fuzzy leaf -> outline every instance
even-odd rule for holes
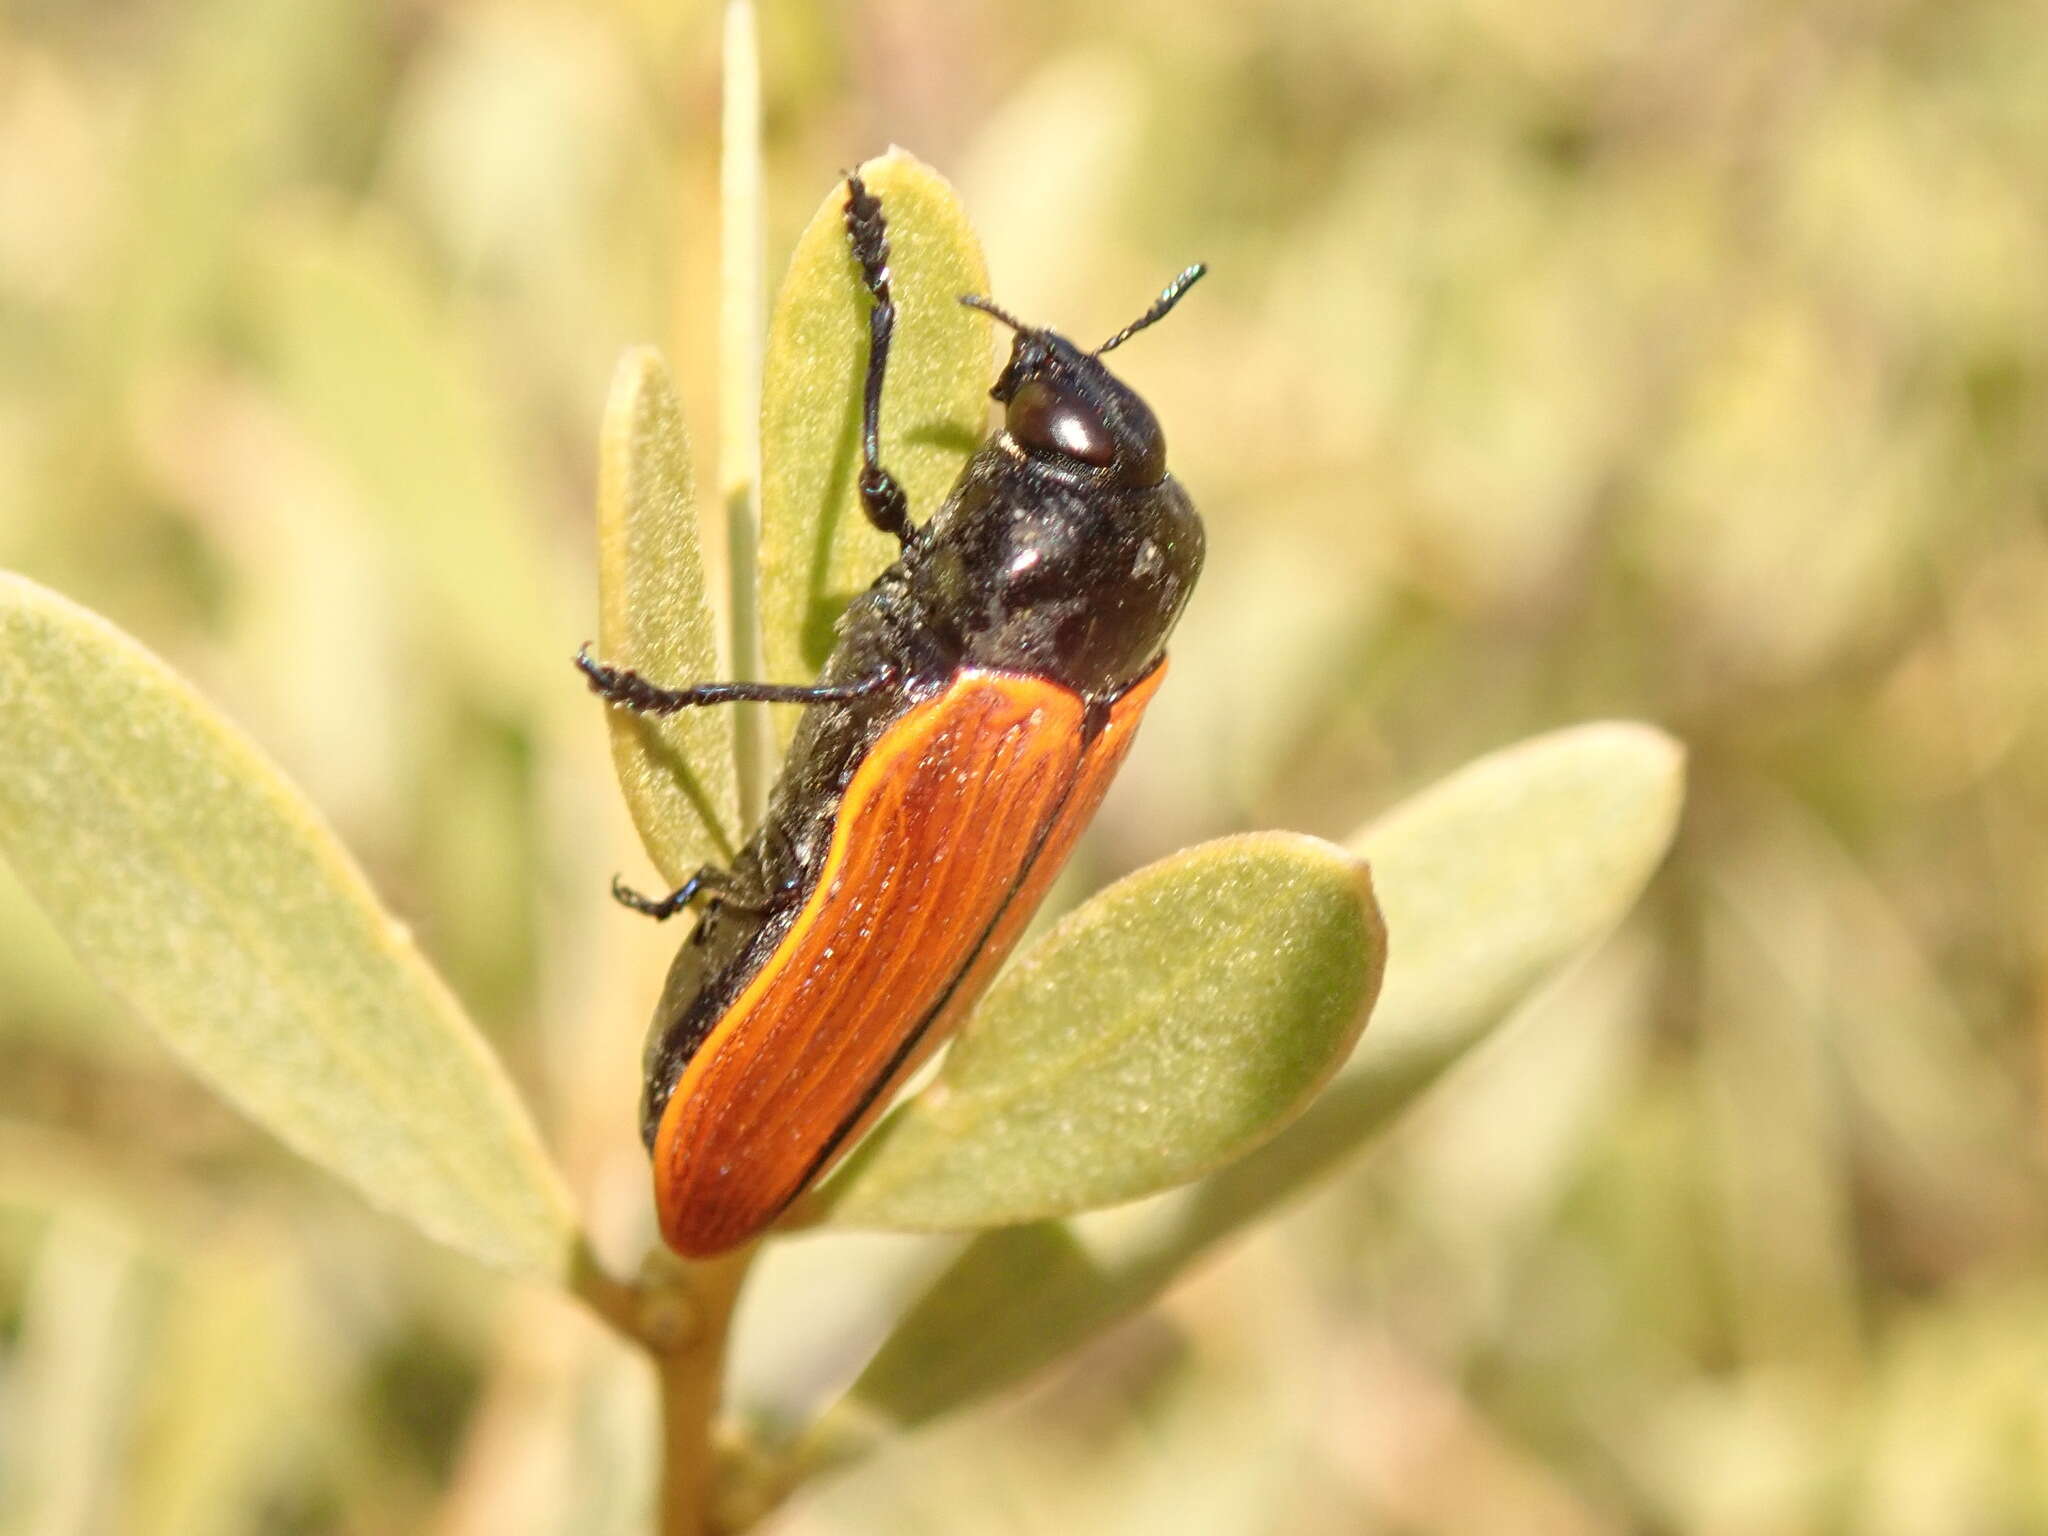
[[[631,349],[619,363],[605,415],[601,441],[599,500],[599,656],[666,686],[682,686],[716,677],[716,624],[706,590],[689,446],[668,371],[653,348]],[[644,845],[664,876],[678,885],[709,858],[730,859],[737,816],[732,717],[728,709],[688,709],[664,718],[608,710],[614,764],[625,798]]]
[[[1482,1041],[1524,999],[1600,939],[1627,911],[1670,844],[1682,799],[1682,751],[1671,739],[1645,726],[1601,724],[1553,733],[1482,759],[1417,797],[1362,833],[1351,846],[1370,860],[1388,934],[1389,964],[1373,1027],[1345,1069],[1297,1121],[1266,1145],[1190,1187],[1116,1216],[1116,1230],[1051,1223],[984,1234],[930,1288],[863,1372],[844,1415],[827,1421],[818,1441],[828,1455],[853,1455],[875,1413],[905,1424],[920,1422],[1005,1387],[1147,1303],[1208,1249],[1365,1147],[1449,1067]],[[947,1355],[948,1342],[964,1316],[982,1320],[974,1351]],[[1026,1260],[1053,1252],[1065,1258],[1050,1267]]]
[[[153,655],[102,619],[16,575],[0,573],[0,848],[94,976],[151,1022],[197,1072],[283,1140],[432,1236],[489,1263],[542,1278],[563,1275],[575,1232],[567,1195],[500,1063],[324,823],[269,761]]]
[[[773,310],[763,377],[760,582],[763,642],[770,679],[803,683],[814,677],[834,642],[834,624],[847,604],[896,557],[895,541],[868,525],[858,505],[859,431],[871,304],[848,246],[843,221],[846,188],[835,187],[800,237]],[[959,295],[988,293],[986,263],[957,195],[940,175],[898,148],[861,166],[860,173],[885,210],[897,319],[882,408],[882,462],[905,488],[914,517],[929,516],[986,434],[992,358],[987,318],[958,304]],[[785,738],[796,715],[785,710]]]
[[[1378,985],[1385,946],[1365,869],[1337,848],[1296,834],[1268,833],[1221,840],[1178,854],[1125,879],[1070,914],[997,981],[932,1085],[897,1110],[861,1147],[827,1195],[836,1224],[918,1230],[957,1230],[1011,1224],[1129,1201],[1185,1182],[1242,1155],[1294,1117],[1349,1054]]]

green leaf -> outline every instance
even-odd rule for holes
[[[1511,1009],[1620,922],[1662,859],[1676,831],[1684,790],[1684,748],[1659,730],[1626,722],[1603,722],[1554,732],[1477,760],[1360,831],[1349,844],[1373,865],[1396,949],[1372,1036],[1340,1079],[1394,1111],[1494,1030]]]
[[[627,352],[616,372],[601,435],[599,501],[600,657],[667,686],[683,686],[716,676],[715,620],[706,590],[688,443],[670,377],[657,352],[644,346]],[[654,863],[676,885],[710,858],[730,859],[738,811],[731,714],[725,709],[687,709],[663,719],[613,708],[608,713],[615,769],[634,822]]]
[[[1186,1182],[1267,1140],[1301,1110],[1352,1050],[1378,985],[1385,945],[1365,869],[1340,849],[1296,834],[1268,833],[1225,839],[1169,857],[1108,889],[1063,920],[994,986],[932,1085],[899,1109],[866,1141],[826,1194],[836,1224],[918,1230],[957,1230],[1011,1224],[1125,1202]]]
[[[1682,799],[1682,749],[1659,731],[1630,724],[1596,724],[1541,737],[1481,760],[1417,797],[1361,834],[1351,846],[1369,858],[1388,934],[1388,969],[1371,1030],[1349,1064],[1299,1119],[1267,1145],[1189,1188],[1156,1199],[1104,1232],[1097,1223],[1050,1224],[987,1234],[976,1240],[915,1306],[857,1382],[849,1403],[819,1428],[820,1456],[856,1454],[876,1414],[904,1425],[921,1422],[1006,1386],[1147,1303],[1208,1249],[1364,1148],[1431,1083],[1490,1034],[1519,1003],[1599,940],[1628,910],[1671,842]],[[974,1352],[946,1355],[962,1317],[982,1319]],[[1031,1256],[1064,1254],[1049,1267]]]
[[[0,572],[0,737],[7,749],[0,789],[0,847],[89,971],[152,1023],[197,1072],[290,1145],[431,1235],[484,1261],[538,1277],[564,1275],[575,1232],[567,1195],[500,1063],[326,826],[273,766],[154,656],[102,619],[20,577]]]
[[[823,1463],[850,1459],[868,1448],[870,1435],[885,1429],[873,1416],[906,1428],[925,1423],[1043,1369],[1093,1333],[1120,1320],[1145,1299],[1126,1278],[1109,1272],[1067,1221],[1048,1221],[988,1231],[969,1244],[901,1321],[860,1377],[848,1399],[828,1414],[813,1433]],[[1039,1293],[1056,1303],[1046,1308],[1029,1306],[1014,1321],[1007,1309]]]
[[[895,541],[867,524],[857,498],[858,439],[871,305],[845,240],[843,185],[828,196],[799,239],[770,320],[762,403],[761,608],[764,650],[771,679],[786,682],[809,682],[830,651],[839,614],[897,556]],[[985,260],[955,192],[937,173],[900,149],[859,167],[887,216],[897,320],[882,409],[882,462],[905,488],[914,516],[930,515],[986,434],[992,362],[987,318],[958,304],[959,295],[989,291]]]

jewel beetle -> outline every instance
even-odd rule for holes
[[[646,1047],[642,1119],[664,1239],[683,1256],[710,1257],[756,1237],[853,1142],[984,991],[1098,805],[1165,670],[1165,647],[1203,563],[1204,531],[1188,496],[1167,470],[1164,436],[1152,411],[1101,359],[1168,312],[1205,269],[1183,271],[1143,315],[1091,353],[972,294],[961,298],[1015,332],[1009,360],[989,393],[1006,411],[934,516],[914,526],[903,490],[878,460],[881,395],[895,322],[886,220],[879,200],[855,174],[847,181],[844,226],[870,300],[858,491],[865,517],[898,540],[901,555],[845,612],[818,681],[802,686],[733,682],[670,688],[579,653],[589,686],[617,707],[654,714],[744,700],[806,705],[760,826],[728,867],[708,866],[659,900],[614,885],[621,902],[659,919],[696,907],[699,920],[671,966]]]

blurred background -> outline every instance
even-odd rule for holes
[[[2048,1529],[2048,1252],[2040,1094],[2048,1003],[2048,14],[2027,0],[1168,3],[763,5],[770,275],[839,170],[897,141],[953,178],[983,234],[1001,302],[1088,339],[1111,332],[1194,257],[1215,270],[1185,309],[1123,355],[1210,527],[1210,560],[1165,690],[1065,898],[1198,837],[1274,825],[1335,837],[1473,755],[1547,727],[1614,714],[1659,722],[1691,750],[1681,844],[1631,923],[1353,1171],[1027,1395],[938,1427],[790,1506],[787,1532],[1974,1532]],[[612,786],[602,729],[566,658],[594,630],[594,434],[620,349],[662,344],[701,445],[715,436],[719,16],[709,3],[509,0],[20,0],[0,12],[0,560],[111,616],[191,675],[309,789],[509,1059],[619,1259],[643,1233],[644,1165],[631,1133],[639,1038],[672,938],[613,912],[604,882],[648,875]],[[0,1530],[11,1532],[631,1532],[647,1469],[648,1393],[638,1365],[563,1302],[508,1287],[378,1217],[225,1110],[88,983],[0,869]],[[926,1248],[836,1237],[794,1243],[748,1309],[739,1390],[763,1416],[801,1417],[857,1366]]]

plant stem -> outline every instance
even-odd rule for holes
[[[749,679],[761,676],[762,650],[758,609],[758,517],[763,320],[763,231],[760,78],[756,18],[751,0],[729,0],[725,14],[720,192],[721,224],[721,279],[718,467],[720,499],[726,516],[729,571],[728,605],[732,675]],[[735,705],[734,736],[741,830],[757,824],[765,803],[769,773],[765,705]]]
[[[713,1433],[720,1397],[732,1311],[753,1250],[749,1250],[688,1269],[687,1314],[676,1319],[684,1324],[681,1337],[668,1340],[666,1349],[649,1338],[658,1375],[662,1413],[662,1480],[659,1529],[663,1536],[707,1536],[713,1529],[716,1466]]]
[[[721,1392],[728,1337],[734,1305],[755,1249],[751,1247],[701,1264],[683,1264],[664,1252],[650,1255],[639,1282],[622,1281],[604,1269],[586,1247],[580,1247],[573,1260],[571,1283],[575,1295],[608,1325],[647,1352],[657,1375],[662,1415],[662,1478],[659,1528],[662,1536],[711,1536],[717,1485],[713,1433]]]
[[[612,1275],[597,1259],[585,1240],[580,1240],[572,1257],[570,1288],[574,1295],[602,1320],[627,1339],[637,1344],[643,1342],[640,1325],[641,1289]]]

